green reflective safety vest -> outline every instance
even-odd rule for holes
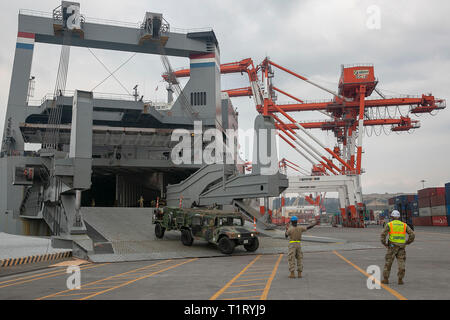
[[[406,232],[407,224],[402,222],[398,220],[395,220],[388,223],[389,227],[389,241],[395,243],[399,243],[404,244],[406,241]]]

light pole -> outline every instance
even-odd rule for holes
[[[423,190],[425,188],[424,185],[424,184],[426,180],[422,180],[419,182],[422,182]]]

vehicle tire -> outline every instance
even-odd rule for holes
[[[181,232],[181,242],[186,246],[191,246],[194,240],[191,234],[190,230],[184,229]]]
[[[253,252],[257,250],[259,247],[259,242],[258,238],[254,237],[251,241],[250,240],[248,244],[244,244],[244,248],[249,252]]]
[[[161,224],[160,223],[156,223],[155,228],[155,233],[156,237],[160,239],[163,238],[165,232],[165,228],[161,226]]]
[[[218,246],[219,250],[224,254],[231,254],[234,250],[235,246],[235,242],[229,239],[229,238],[225,236],[219,239]]]

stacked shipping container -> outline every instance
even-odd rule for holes
[[[446,210],[446,214],[448,226],[450,226],[450,182],[445,184],[445,192]]]
[[[419,225],[432,226],[448,226],[447,212],[446,203],[446,188],[442,187],[435,187],[433,188],[429,188],[423,189],[418,191],[418,195],[419,217],[414,220],[414,224]]]
[[[413,224],[413,218],[419,215],[418,208],[418,199],[417,195],[401,195],[396,197],[395,197],[388,200],[389,206],[389,212],[395,209],[399,211],[401,215],[401,220],[405,222],[410,225]]]

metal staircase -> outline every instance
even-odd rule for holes
[[[21,204],[19,212],[22,218],[29,218],[39,219],[43,218],[40,212],[42,202],[42,199],[39,186],[30,186],[26,187],[24,197]]]

